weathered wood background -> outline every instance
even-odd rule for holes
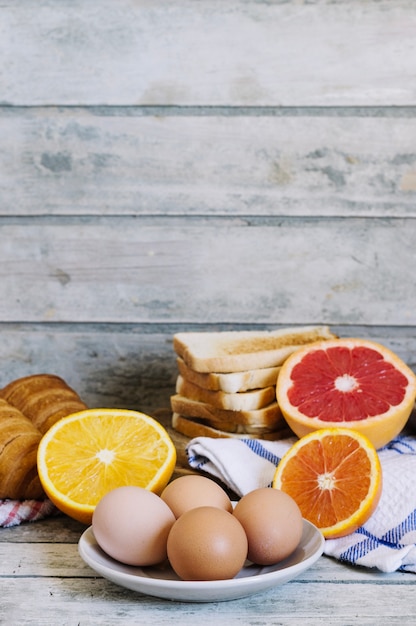
[[[91,406],[129,407],[166,417],[177,374],[172,338],[175,331],[279,327],[327,323],[340,335],[370,337],[388,345],[416,370],[416,2],[412,0],[2,0],[0,16],[0,386],[19,376],[47,371],[63,376]],[[414,623],[413,574],[385,574],[342,566],[325,557],[298,579],[259,598],[199,606],[139,597],[98,577],[80,560],[76,546],[82,529],[79,523],[56,518],[1,531],[0,554],[3,566],[0,624],[57,625],[171,624],[176,617],[183,624],[291,624],[347,623],[371,625]]]
[[[416,365],[416,3],[411,0],[104,0],[8,0],[0,6],[0,385],[25,374],[49,371],[63,376],[93,406],[121,406],[149,411],[168,406],[177,371],[171,341],[174,332],[194,329],[269,328],[299,324],[327,323],[342,335],[373,337],[398,352],[412,367]]]

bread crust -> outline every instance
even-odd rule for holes
[[[38,374],[24,377],[11,382],[0,391],[0,498],[17,500],[40,499],[45,497],[37,471],[37,450],[43,434],[60,418],[75,412],[88,408],[75,391],[60,377],[49,374]]]
[[[36,458],[37,450],[41,437],[40,433],[29,419],[24,416],[19,410],[9,404],[4,400],[0,398],[0,498],[18,499],[23,498],[39,498],[43,492],[36,470]]]
[[[173,338],[173,346],[177,355],[181,357],[187,366],[198,372],[205,373],[228,373],[280,366],[288,356],[298,348],[307,344],[322,340],[337,338],[327,326],[307,326],[298,328],[294,327],[271,331],[239,331],[217,332],[185,332],[175,334]]]
[[[259,388],[276,385],[278,374],[280,370],[280,366],[250,370],[241,372],[221,373],[212,372],[208,373],[204,373],[198,372],[187,366],[181,357],[177,358],[178,371],[183,378],[203,388],[214,391],[223,391],[227,393],[239,393]]]
[[[235,411],[254,410],[262,408],[266,406],[275,400],[276,394],[275,386],[262,388],[240,393],[228,393],[221,391],[213,391],[205,389],[185,380],[180,374],[177,378],[176,392],[181,395],[197,401],[208,403],[215,407]]]
[[[61,378],[55,375],[47,374],[38,374],[24,377],[14,380],[0,391],[0,396],[13,406],[17,408],[32,421],[43,435],[60,418],[75,412],[88,408],[75,391]]]
[[[278,440],[284,438],[289,433],[286,428],[268,432],[257,432],[259,431],[249,432],[240,430],[236,431],[226,431],[212,426],[200,419],[187,417],[181,415],[173,412],[172,417],[172,427],[177,431],[189,438],[193,438],[197,437],[230,438],[249,439],[260,438],[270,440]]]
[[[206,403],[195,401],[189,398],[177,394],[171,397],[171,405],[172,411],[185,417],[197,418],[205,420],[208,423],[222,429],[227,430],[231,427],[239,426],[263,428],[269,430],[275,430],[280,427],[285,427],[286,423],[276,401],[272,402],[262,409],[245,411],[232,411],[218,408]]]

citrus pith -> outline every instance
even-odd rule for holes
[[[291,447],[278,464],[273,481],[272,486],[285,492],[293,498],[300,508],[302,516],[320,529],[325,538],[336,538],[350,534],[366,522],[375,510],[380,499],[382,488],[382,471],[377,451],[366,437],[353,430],[341,428],[330,428],[315,431],[301,438]]]
[[[91,523],[92,515],[96,505],[106,493],[118,487],[129,485],[142,487],[159,494],[168,482],[173,472],[176,461],[176,449],[169,435],[163,426],[153,418],[137,411],[118,409],[88,409],[61,419],[46,433],[39,444],[37,461],[40,480],[46,494],[59,509],[70,516],[86,524]]]
[[[329,427],[344,427],[354,429],[366,435],[377,449],[387,444],[403,429],[415,405],[416,391],[416,377],[412,370],[395,354],[384,346],[369,340],[343,338],[312,344],[295,352],[283,364],[278,377],[276,391],[277,401],[288,424],[295,434],[301,437],[314,430]]]

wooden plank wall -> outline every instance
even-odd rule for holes
[[[3,2],[0,8],[0,385],[25,374],[48,371],[64,376],[92,406],[125,406],[151,412],[168,404],[177,375],[171,337],[177,330],[281,327],[290,325],[327,323],[342,335],[373,337],[398,352],[412,367],[416,367],[416,4],[411,0],[172,0],[23,0]]]

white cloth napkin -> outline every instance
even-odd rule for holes
[[[416,573],[416,437],[402,436],[395,439],[379,451],[383,474],[383,487],[382,494],[378,507],[369,520],[355,532],[343,538],[326,540],[324,553],[341,561],[357,565],[375,568],[385,572],[400,570]],[[270,485],[277,465],[284,452],[295,442],[295,438],[276,441],[245,439],[220,439],[205,437],[196,437],[189,442],[186,449],[189,464],[192,468],[200,470],[217,478],[240,497],[253,489]]]

